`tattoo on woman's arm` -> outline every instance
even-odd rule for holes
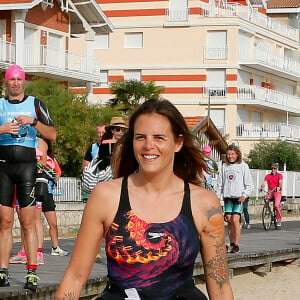
[[[229,281],[229,279],[227,267],[227,260],[226,251],[223,243],[219,244],[218,242],[215,247],[216,247],[216,255],[209,260],[205,265],[207,269],[207,276],[208,276],[214,279],[221,289],[223,285]]]
[[[223,212],[221,208],[213,208],[208,211],[207,210],[207,215],[209,223],[209,237],[214,238],[221,237],[224,231],[224,223]]]
[[[62,298],[54,298],[57,300],[76,300],[75,295],[74,293],[70,292],[66,293]]]

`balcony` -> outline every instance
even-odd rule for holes
[[[76,55],[70,52],[51,48],[41,45],[37,46],[27,45],[24,48],[24,68],[27,73],[36,76],[54,78],[58,80],[71,82],[74,83],[85,83],[86,81],[98,83],[100,80],[100,66],[99,61],[93,58],[85,56]],[[10,64],[16,63],[16,45],[13,43],[5,42],[0,39],[0,66],[3,65],[3,68]]]
[[[228,57],[228,49],[227,47],[219,48],[204,47],[204,59],[211,60],[216,60],[227,59]]]
[[[273,140],[278,139],[290,141],[295,142],[300,142],[300,126],[282,123],[274,123],[252,122],[244,122],[236,124],[236,137],[242,138],[267,139]]]
[[[299,42],[299,34],[297,29],[279,21],[273,19],[259,12],[255,9],[248,6],[242,5],[238,3],[232,3],[216,2],[215,6],[211,6],[203,4],[201,5],[201,9],[200,16],[205,17],[237,17],[249,22],[255,25],[274,32],[286,38],[288,38],[294,41]]]
[[[262,71],[271,73],[276,75],[282,77],[295,81],[299,81],[300,77],[300,63],[294,59],[284,56],[278,56],[271,53],[260,47],[254,47],[253,52],[250,54],[244,51],[240,51],[239,56],[239,64],[244,65],[251,66],[257,69]]]
[[[225,98],[227,95],[227,88],[224,84],[224,86],[203,86],[203,97],[212,98]]]
[[[258,106],[262,106],[270,108],[274,108],[279,110],[283,110],[300,114],[300,102],[295,96],[289,95],[285,93],[274,90],[252,85],[239,85],[237,93],[238,104],[246,104]]]
[[[185,22],[189,20],[189,9],[175,10],[166,9],[166,13],[167,21],[170,22]]]

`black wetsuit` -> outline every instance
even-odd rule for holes
[[[35,206],[35,200],[33,190],[36,178],[36,153],[35,149],[37,129],[28,125],[24,125],[20,130],[20,134],[15,136],[8,134],[4,134],[0,135],[0,205],[11,207],[13,206],[15,191],[20,207]],[[25,96],[22,101],[14,100],[9,100],[6,98],[0,98],[0,126],[13,120],[15,116],[25,115],[33,117],[46,125],[53,126],[47,107],[37,98],[30,96]]]

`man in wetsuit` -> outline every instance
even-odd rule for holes
[[[5,287],[10,286],[9,279],[9,259],[13,243],[12,230],[14,214],[14,195],[16,194],[20,207],[20,224],[24,233],[24,244],[26,253],[28,258],[26,282],[23,288],[36,291],[38,284],[38,278],[36,274],[37,264],[37,237],[35,229],[35,206],[34,187],[37,173],[35,146],[36,148],[37,131],[46,138],[52,140],[56,140],[56,131],[46,106],[37,98],[24,94],[25,73],[21,67],[17,65],[12,65],[7,70],[4,78],[6,86],[7,97],[0,99],[0,287]]]

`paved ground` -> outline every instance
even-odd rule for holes
[[[283,252],[288,251],[291,249],[300,249],[299,233],[300,231],[300,217],[293,220],[284,222],[282,227],[279,231],[273,228],[269,231],[264,230],[261,223],[253,224],[250,230],[243,230],[241,239],[240,248],[241,252],[238,254],[228,254],[230,260],[235,259],[234,256],[238,256],[242,258],[251,255],[259,256],[260,255],[264,255],[270,251],[277,250]],[[45,264],[38,267],[38,274],[40,278],[40,286],[46,289],[51,286],[55,286],[59,284],[64,271],[69,261],[70,256],[64,257],[51,256],[50,253],[51,246],[50,241],[46,240],[44,245],[45,253]],[[11,287],[7,288],[0,288],[0,299],[14,299],[7,296],[9,294],[17,294],[24,293],[23,289],[25,272],[25,265],[17,264],[10,264],[11,283]],[[94,266],[90,275],[90,279],[103,278],[106,274],[106,263],[105,259],[101,259],[95,262]],[[74,242],[74,238],[60,239],[60,246],[67,251],[72,252]],[[21,244],[15,242],[13,250],[13,254],[17,253]],[[28,296],[21,299],[29,299]]]

